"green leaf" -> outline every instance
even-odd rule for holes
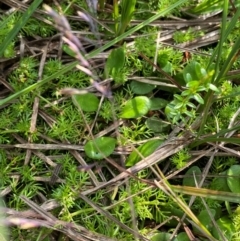
[[[215,92],[220,92],[218,88],[214,85],[213,84],[209,84],[209,88]]]
[[[166,100],[161,98],[152,98],[150,99],[151,101],[151,106],[150,110],[159,110],[165,108],[166,106],[166,105],[170,102]]]
[[[174,106],[175,111],[176,110],[177,110],[183,107],[184,105],[184,103],[182,102],[178,103]]]
[[[194,103],[189,102],[188,101],[186,105],[194,109],[195,108],[196,109],[197,108],[196,105],[192,104]]]
[[[112,75],[113,75],[120,71],[124,67],[125,59],[125,52],[123,47],[118,47],[120,48],[115,49],[114,48],[108,57],[105,68],[105,73],[108,78],[109,74]]]
[[[219,177],[214,178],[214,179],[211,184],[211,189],[216,190],[230,192],[230,190],[227,183],[227,177],[226,179],[227,174],[227,171],[223,171],[225,172],[219,173]]]
[[[177,237],[178,241],[191,241],[188,236],[185,232],[182,232],[178,234]]]
[[[105,158],[103,157],[107,157],[112,154],[115,148],[116,142],[117,141],[113,138],[109,137],[100,137],[93,140],[88,141],[84,147],[84,150],[87,156],[90,158],[99,160]]]
[[[200,83],[198,82],[200,81],[192,80],[194,81],[189,81],[186,85],[186,87],[191,88],[197,89]]]
[[[151,239],[151,241],[169,241],[171,237],[171,234],[170,233],[162,232],[160,233],[158,233],[154,235]],[[178,239],[176,238],[174,238],[173,241],[178,241]]]
[[[72,57],[76,57],[76,53],[74,53],[74,52],[67,44],[63,44],[63,47],[62,48],[64,52],[68,54],[68,55]]]
[[[178,101],[183,102],[184,100],[184,99],[181,95],[177,94],[174,95],[174,96]]]
[[[195,62],[195,71],[198,78],[197,79],[199,80],[207,76],[207,73],[205,69],[201,67],[201,65],[199,63]]]
[[[117,35],[119,35],[123,33],[127,27],[131,20],[134,12],[135,10],[136,0],[122,0],[121,5],[122,9],[121,18]]]
[[[136,81],[132,81],[130,84],[131,90],[134,92],[132,93],[139,94],[147,94],[153,90],[156,86],[151,84],[144,83]]]
[[[204,104],[204,101],[202,97],[197,93],[195,93],[193,97],[199,104]]]
[[[201,68],[200,64],[195,61],[193,61],[187,65],[183,70],[183,74],[185,82],[187,83],[193,80],[199,80],[199,77],[197,73],[197,69],[200,67]]]
[[[156,133],[161,133],[169,131],[170,127],[171,127],[169,123],[165,121],[164,121],[159,118],[155,116],[154,116],[152,117],[151,117],[146,120],[146,124],[149,129]]]
[[[179,218],[180,220],[184,214],[183,210],[178,206],[173,204],[169,205],[163,205],[165,204],[161,205],[156,213],[153,218],[154,218],[155,221],[161,223],[162,221],[162,217],[158,217],[162,215],[161,213],[171,213],[171,215]],[[171,219],[165,224],[169,227],[171,227],[173,228],[177,226],[179,222],[179,221],[174,218],[172,219]]]
[[[210,233],[213,227],[212,222],[207,210],[202,210],[198,216],[197,216],[199,220],[206,228],[208,231],[209,229]],[[215,217],[216,213],[217,212],[213,209],[209,209],[213,217]],[[194,227],[192,228],[196,231],[198,230]]]
[[[199,183],[201,179],[200,175],[201,173],[201,171],[199,167],[197,166],[192,166],[186,173],[184,178],[183,181],[183,185],[186,186],[190,186],[195,187],[196,185],[195,181],[196,179],[197,183]],[[194,177],[195,174],[195,179]]]
[[[195,118],[195,113],[192,109],[192,111],[185,111],[185,114],[191,118]]]
[[[233,235],[236,231],[233,224],[232,220],[228,217],[222,217],[216,221],[217,224],[219,228],[226,238],[228,240],[232,240],[232,237]],[[214,237],[218,240],[221,240],[220,237],[218,229],[215,227],[213,227],[212,233]]]
[[[86,93],[88,94],[76,95],[72,95],[73,101],[76,105],[79,105],[82,110],[86,112],[92,112],[97,111],[99,104],[99,100],[95,95],[91,93]]]
[[[193,79],[190,73],[186,73],[185,77],[184,75],[185,78],[184,78],[186,82],[187,83],[193,80]]]
[[[142,158],[138,153],[138,152],[142,154],[143,157],[146,157],[153,153],[158,147],[162,144],[163,140],[150,140],[137,148],[137,151],[135,150],[130,154],[126,161],[125,165],[129,167],[134,165],[141,160],[142,160]]]
[[[134,99],[128,101],[122,109],[122,111],[120,117],[123,118],[129,119],[130,118],[136,118],[140,117],[144,115],[149,111],[151,107],[151,103],[150,99],[144,96],[140,96],[133,98]]]
[[[240,165],[233,165],[228,169],[227,173],[230,177],[227,178],[227,182],[228,186],[233,193],[240,193]]]

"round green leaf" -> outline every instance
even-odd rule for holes
[[[170,102],[166,100],[161,98],[151,98],[151,106],[150,110],[159,110],[165,108],[166,106],[166,105]]]
[[[209,229],[210,233],[213,227],[213,225],[209,214],[207,210],[202,210],[198,216],[197,216],[202,225],[204,225],[208,231]],[[215,217],[216,213],[217,212],[213,209],[209,209],[213,217]],[[193,227],[193,229],[197,231],[197,228]]]
[[[230,190],[234,193],[240,193],[240,165],[232,165],[227,172],[227,176],[228,174],[229,176],[227,179],[227,183]]]
[[[185,82],[188,83],[190,81],[195,80],[199,80],[199,76],[198,76],[197,72],[200,66],[201,69],[201,65],[197,62],[193,61],[189,63],[183,70],[183,74]]]
[[[199,183],[201,178],[200,176],[201,172],[200,168],[197,166],[193,166],[186,172],[185,176],[187,177],[184,177],[183,181],[183,185],[186,186],[191,186],[195,187],[196,186],[195,181],[196,179],[197,183]],[[194,177],[195,174],[195,179]]]
[[[149,84],[136,81],[132,81],[130,84],[131,90],[136,94],[138,94],[143,95],[148,93],[152,91],[155,87],[155,85],[153,85]]]
[[[222,232],[226,238],[226,240],[232,240],[232,237],[233,235],[236,231],[233,224],[232,220],[228,217],[222,217],[216,221],[217,224],[219,228]],[[214,237],[218,240],[220,240],[220,237],[218,229],[215,227],[213,227],[212,233]]]
[[[185,232],[182,232],[178,234],[177,237],[178,241],[190,241],[190,240],[188,236]]]
[[[154,235],[151,239],[151,241],[169,241],[171,237],[171,234],[170,233],[162,232],[160,233],[158,233]],[[173,241],[178,241],[178,239],[176,238],[174,238]]]
[[[184,214],[183,210],[176,205],[161,205],[156,211],[156,215],[154,212],[154,220],[156,220],[156,222],[162,222],[162,213],[168,213],[172,215],[172,216],[179,217],[181,219]],[[179,221],[177,219],[173,218],[174,219],[170,219],[167,223],[166,221],[166,226],[172,228],[176,227],[179,223]],[[188,223],[187,220],[186,223]]]
[[[214,179],[211,184],[211,189],[216,190],[229,192],[231,191],[227,183],[227,177],[226,179],[227,173],[227,171],[225,171],[221,173],[220,172],[219,177],[214,178]]]
[[[99,100],[95,95],[91,93],[86,93],[88,94],[77,95],[73,95],[73,98],[75,105],[79,105],[82,110],[86,112],[92,112],[97,111],[99,104]]]
[[[151,107],[151,103],[150,99],[144,96],[139,96],[137,97],[136,97],[131,100],[127,101],[127,102],[123,108],[120,116],[121,118],[125,118],[127,119],[132,118],[136,118],[140,117],[144,115],[149,111]]]
[[[160,133],[167,132],[170,128],[171,127],[170,124],[165,121],[162,120],[155,116],[151,117],[146,120],[146,124],[149,129],[156,133]]]
[[[137,151],[135,150],[130,154],[126,161],[125,165],[129,167],[130,166],[132,166],[141,160],[142,158],[138,153],[138,152],[142,154],[143,157],[146,157],[153,153],[158,147],[162,144],[163,140],[150,140],[137,148]]]
[[[125,52],[123,47],[118,47],[120,48],[113,49],[108,57],[107,62],[106,64],[109,69],[110,69],[114,68],[119,69],[123,68],[125,60]]]
[[[90,158],[99,160],[112,154],[115,148],[116,142],[117,141],[113,138],[109,137],[100,137],[93,140],[88,141],[84,147],[84,150],[87,156]]]

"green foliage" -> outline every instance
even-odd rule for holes
[[[173,4],[177,2],[174,0],[161,0],[163,1],[157,0],[150,0],[148,1],[139,1],[137,2],[137,6],[136,17],[138,17],[140,19],[147,17],[150,17],[153,12],[160,12]],[[177,16],[181,15],[181,9],[192,4],[192,1],[188,1],[184,3],[182,3],[182,4],[163,15],[165,17],[171,16],[173,13],[176,17]]]
[[[150,137],[168,134],[171,125],[190,116],[188,123],[192,123],[197,115],[202,113],[209,101],[214,107],[211,112],[207,111],[208,118],[204,126],[204,134],[216,132],[220,129],[227,129],[230,119],[239,108],[239,88],[228,81],[224,73],[229,69],[236,69],[240,67],[238,59],[234,64],[222,68],[236,49],[238,41],[239,23],[233,29],[233,34],[229,34],[225,42],[221,45],[222,51],[218,53],[220,60],[217,62],[212,49],[199,51],[214,56],[212,60],[206,55],[192,54],[192,60],[183,63],[182,52],[168,47],[160,47],[157,53],[157,65],[177,81],[181,82],[183,89],[177,89],[173,97],[173,91],[152,85],[149,91],[145,89],[146,85],[136,85],[137,82],[127,83],[127,79],[138,77],[159,77],[158,81],[162,81],[162,76],[158,71],[153,72],[153,67],[140,57],[140,53],[145,55],[153,62],[156,52],[156,39],[159,29],[148,25],[153,21],[169,14],[180,15],[180,7],[173,8],[184,3],[184,1],[166,1],[152,0],[148,1],[114,1],[113,14],[116,39],[108,39],[104,45],[87,54],[86,58],[90,59],[107,49],[111,49],[102,77],[113,78],[118,87],[117,91],[114,84],[112,100],[105,99],[100,107],[97,96],[93,101],[84,97],[81,109],[89,110],[93,107],[94,112],[100,108],[98,117],[91,113],[84,113],[84,118],[72,104],[71,99],[63,97],[58,98],[57,93],[61,93],[61,88],[70,87],[81,89],[89,86],[89,77],[85,74],[74,69],[76,62],[66,66],[59,60],[46,59],[43,74],[43,80],[38,82],[39,61],[30,57],[22,59],[19,65],[9,77],[9,81],[15,92],[9,97],[0,101],[1,108],[5,103],[10,104],[1,110],[2,120],[0,124],[1,135],[0,142],[5,144],[16,143],[13,134],[17,133],[22,137],[37,143],[60,142],[75,144],[81,144],[90,139],[87,131],[85,120],[90,126],[94,135],[106,129],[107,125],[113,124],[114,112],[120,117],[138,119],[131,121],[125,119],[119,128],[120,136],[119,144],[135,144]],[[1,151],[1,157],[0,166],[4,171],[0,174],[2,183],[1,191],[9,186],[13,190],[7,204],[15,209],[22,210],[26,206],[18,196],[24,195],[30,198],[35,197],[39,191],[44,193],[49,198],[54,198],[62,204],[58,219],[80,223],[90,230],[105,234],[118,240],[135,240],[132,236],[121,231],[118,226],[96,211],[86,203],[78,198],[78,193],[89,188],[90,180],[88,172],[81,171],[77,168],[78,164],[68,151],[48,150],[42,152],[63,166],[60,176],[65,182],[61,184],[55,183],[53,187],[36,181],[39,176],[49,178],[52,173],[41,159],[33,155],[29,165],[24,166],[25,152],[16,150],[12,152]],[[135,179],[130,179],[128,190],[125,185],[121,185],[114,200],[110,200],[111,193],[106,195],[106,190],[98,190],[90,196],[91,200],[103,208],[109,208],[109,213],[128,226],[132,225],[131,208],[135,211],[138,223],[139,232],[147,233],[146,219],[161,223],[172,215],[179,216],[173,211],[180,208],[161,191]],[[107,139],[101,137],[88,142],[85,146],[87,157],[82,156],[87,163],[90,158],[102,158],[112,154],[116,142],[115,138]],[[56,31],[35,19],[30,18],[20,30],[23,36],[39,35],[43,37],[50,36]],[[212,175],[226,174],[238,163],[232,158],[216,158],[211,169]],[[35,134],[29,132],[32,115],[33,101],[37,95],[40,101],[40,109],[51,121],[50,125],[44,118],[38,118]],[[233,182],[239,182],[238,178],[224,177],[214,179],[210,179],[207,182],[212,189],[228,191]],[[4,38],[23,16],[17,13],[0,22]],[[184,149],[171,158],[172,163],[179,169],[183,168],[187,163],[190,157],[189,150]],[[151,154],[161,143],[149,141],[137,149],[145,156]],[[176,31],[174,38],[178,42],[189,41],[201,35],[197,35],[189,28],[184,35]],[[115,169],[108,171],[109,165],[104,164],[108,167],[101,170],[101,175],[95,174],[100,180],[105,182],[118,173]],[[134,41],[134,47],[115,47],[114,45],[134,33],[138,35]],[[5,57],[14,56],[14,48],[17,39],[15,34],[4,53]],[[134,17],[142,20],[140,25],[133,27],[124,33],[133,17],[134,4],[136,8]],[[239,232],[239,217],[237,209],[233,216],[228,217],[229,222],[233,220],[234,228]],[[184,174],[193,176],[187,179],[191,182],[191,186],[196,186],[193,173],[200,174],[199,170],[189,168],[191,173],[185,172]],[[138,177],[151,179],[156,177],[146,168],[143,172],[138,173]],[[198,198],[191,209],[197,213],[204,207]],[[73,13],[72,2],[68,4],[61,3],[64,12]],[[209,208],[223,207],[219,201],[207,201]],[[126,164],[130,166],[135,165],[138,155],[133,151],[129,158],[133,156],[134,161],[129,164],[127,159]],[[16,172],[21,176],[20,181],[13,179],[11,175]],[[85,7],[87,1],[77,0],[76,5]],[[132,195],[133,207],[125,199]],[[143,116],[152,109],[154,117]],[[169,237],[170,231],[165,227],[166,232],[163,238]],[[149,94],[140,98],[140,103],[134,94],[144,95]],[[147,15],[155,15],[146,21],[142,19]],[[103,9],[104,1],[99,1],[99,7]],[[188,197],[183,196],[181,200],[188,201]],[[97,69],[96,73],[102,73],[103,69]],[[206,98],[210,96],[209,92],[213,92],[213,98]],[[184,185],[190,184],[184,178]],[[218,68],[224,72],[220,76]],[[161,110],[166,107],[166,115]],[[174,7],[165,8],[173,3]],[[77,23],[72,29],[79,28]],[[197,105],[202,106],[201,110],[197,109]],[[214,64],[208,67],[208,61]],[[166,123],[167,116],[171,123]],[[192,0],[185,3],[193,4]],[[14,232],[20,235],[20,231]],[[200,182],[197,175],[196,180]],[[179,217],[184,213],[180,212]],[[126,103],[125,107],[121,108]]]
[[[139,52],[145,55],[149,58],[154,57],[156,50],[156,45],[157,29],[152,27],[149,27],[144,29],[146,31],[144,31],[147,36],[141,36],[136,38],[134,42],[137,54]],[[144,64],[145,61],[144,60],[142,64]]]
[[[201,179],[201,173],[202,173],[199,167],[198,166],[194,166],[190,167],[187,171],[185,175],[187,176],[185,177],[184,177],[183,181],[183,185],[186,186],[190,186],[194,187],[198,185]]]
[[[131,122],[131,126],[123,126],[119,128],[120,133],[123,135],[124,139],[122,140],[121,141],[123,145],[127,143],[129,143],[141,140],[148,138],[152,136],[152,131],[148,129],[149,128],[145,125],[141,123],[141,120],[137,120],[136,122]]]
[[[135,211],[137,216],[140,221],[144,221],[146,218],[153,219],[153,217],[155,212],[155,208],[157,208],[168,200],[164,193],[159,190],[155,189],[149,189],[144,192],[144,193],[136,195],[134,195],[133,199],[133,203],[135,208]],[[131,210],[130,212],[131,207],[129,203],[125,201],[121,201],[114,209],[114,213],[115,212],[117,216],[123,223],[131,225]],[[131,194],[136,194],[140,191],[138,190],[144,190],[147,186],[146,184],[139,182],[135,180],[131,180],[130,182],[130,186]],[[121,188],[120,187],[119,194],[119,201],[123,200],[129,196],[129,194],[125,189]],[[159,215],[161,215],[162,219],[166,218],[164,212],[160,212]],[[139,174],[144,176],[147,174]]]
[[[175,168],[180,169],[182,168],[186,165],[189,160],[191,156],[188,149],[183,149],[171,157],[171,158],[172,163],[177,167]]]
[[[114,138],[108,137],[100,137],[93,140],[88,141],[84,147],[85,152],[88,157],[94,159],[101,160],[99,159],[104,159],[104,157],[107,157],[112,154],[115,148],[116,141]]]
[[[168,118],[174,123],[178,122],[180,120],[185,120],[186,116],[191,117],[189,118],[194,119],[196,115],[196,109],[197,107],[192,100],[196,101],[199,104],[203,105],[204,101],[200,94],[200,93],[209,91],[210,90],[217,92],[219,92],[217,87],[211,83],[211,79],[213,75],[214,71],[207,72],[198,62],[192,62],[184,68],[183,73],[184,81],[185,79],[187,89],[181,92],[181,95],[177,94],[174,95],[174,100],[170,103],[169,103],[165,109],[165,112]]]
[[[160,48],[158,52],[157,61],[158,64],[165,72],[176,75],[175,74],[180,71],[181,72],[183,68],[182,61],[182,57],[183,59],[182,53],[178,50],[174,49],[171,47],[163,47],[165,48]]]
[[[124,32],[128,26],[133,16],[135,9],[136,0],[124,0],[119,3],[117,1],[113,1],[113,19],[115,23],[114,29],[115,31],[116,36],[119,36],[124,33]],[[103,3],[100,3],[100,6],[103,6]],[[120,8],[121,10],[121,15],[120,12]]]
[[[144,96],[138,96],[130,100],[126,103],[122,109],[121,114],[121,118],[126,118],[126,119],[142,117],[144,115],[150,110],[151,106],[151,100],[148,98]]]
[[[117,36],[121,35],[126,29],[130,22],[133,17],[134,12],[135,10],[136,0],[122,0],[121,3],[121,17],[119,23],[116,23],[116,32]],[[119,16],[118,15],[118,9],[115,9],[118,7],[118,3],[114,2],[115,3],[114,6],[114,19],[117,20],[118,20]]]
[[[10,80],[12,84],[14,89],[17,91],[32,84],[36,82],[38,75],[36,67],[37,67],[38,62],[34,59],[30,57],[26,57],[21,60],[19,66],[16,70],[11,73]]]
[[[154,85],[149,84],[136,81],[131,81],[130,86],[132,90],[135,94],[142,95],[150,93],[156,86]]]
[[[213,236],[218,240],[219,240],[221,236],[220,236],[219,232],[220,229],[222,233],[226,238],[228,240],[232,240],[232,238],[235,232],[235,229],[231,219],[230,219],[227,217],[223,217],[219,219],[216,222],[219,228],[219,230],[215,227],[214,229],[213,227]]]
[[[195,39],[199,37],[204,36],[204,32],[202,31],[197,31],[191,28],[189,28],[185,31],[177,31],[173,34],[173,38],[174,40],[177,44],[187,42],[193,41]]]
[[[6,49],[13,44],[12,41],[14,41],[14,40],[21,29],[26,23],[29,18],[30,18],[32,14],[35,10],[40,4],[42,0],[36,0],[32,2],[28,9],[28,11],[24,12],[22,16],[19,20],[14,23],[12,27],[4,37],[4,39],[1,44],[0,52],[0,56],[2,56],[5,51],[5,55],[7,50],[7,52],[12,52],[12,50],[10,50]],[[2,23],[5,28],[8,24],[8,21],[9,19],[8,19]],[[14,19],[12,19],[10,18],[10,21]]]
[[[227,172],[227,174],[229,177],[227,178],[227,182],[228,186],[232,192],[237,193],[239,193],[240,191],[240,178],[236,178],[236,176],[239,176],[240,172],[240,165],[232,165]]]
[[[9,240],[9,233],[7,227],[7,225],[3,223],[2,223],[0,227],[0,237],[2,241],[6,241]],[[3,198],[0,198],[0,217],[2,220],[6,219],[6,215],[5,214],[2,210],[4,210],[4,208],[6,208],[5,202],[1,199]]]
[[[88,112],[92,112],[97,111],[99,104],[99,99],[94,94],[90,93],[85,93],[87,94],[77,95],[73,95],[72,97],[73,101],[76,106],[81,108],[83,111]]]
[[[1,29],[0,34],[0,41],[1,47],[4,42],[5,38],[13,28],[16,23],[17,22],[21,19],[20,18],[17,14],[12,14],[8,16],[2,16],[0,22]],[[14,48],[15,46],[15,42],[16,38],[13,38],[12,42],[10,42],[6,47],[5,45],[5,49],[3,53],[3,57],[8,58],[14,57],[15,56],[15,52]]]
[[[235,241],[239,240],[240,236],[240,207],[238,206],[234,212],[233,215],[232,220],[231,220],[233,225],[236,232],[234,233],[233,234],[233,239],[231,240]]]
[[[23,28],[22,27],[21,33],[25,36],[34,36],[38,35],[41,37],[48,37],[53,35],[55,31],[55,29],[50,25],[43,22],[40,23],[38,19],[34,18],[30,18],[29,20]]]
[[[221,0],[213,0],[215,1],[208,0],[204,0],[200,2],[199,3],[199,4],[190,10],[191,13],[198,14],[203,14],[213,12],[221,11],[223,7],[223,1]],[[240,6],[240,2],[238,1],[237,0],[234,4],[236,8]]]
[[[145,157],[146,157],[154,152],[160,145],[163,141],[161,140],[151,140],[141,145],[129,155],[125,163],[126,166],[132,166],[141,160],[142,160],[142,156]]]
[[[112,50],[109,56],[108,57],[105,67],[104,73],[106,78],[112,77],[116,83],[124,83],[126,80],[126,74],[124,70],[125,58],[125,48],[121,47],[118,48],[113,50]]]
[[[59,137],[63,140],[68,140],[74,143],[76,143],[79,139],[80,138],[81,140],[83,128],[82,123],[84,123],[82,118],[78,111],[72,106],[68,106],[64,105],[64,112],[57,116],[57,122],[53,125],[51,129],[48,130],[48,134],[53,138],[59,138]],[[85,113],[85,119],[89,120],[88,119],[87,115]]]

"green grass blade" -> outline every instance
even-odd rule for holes
[[[174,186],[172,185],[171,187],[173,191],[184,194],[201,197],[208,198],[221,201],[227,201],[236,203],[240,203],[240,194],[236,193],[220,191],[213,190],[202,188],[183,186]]]
[[[240,42],[240,38],[239,36],[235,43],[227,59],[221,69],[221,70],[216,79],[215,82],[219,82],[221,79],[222,78],[226,75],[229,70],[234,62],[236,56],[237,57],[239,54]]]
[[[238,8],[235,14],[229,23],[227,27],[228,28],[224,30],[226,31],[222,31],[223,35],[224,35],[222,40],[224,43],[231,32],[235,27],[238,21],[239,21],[240,13],[240,8]],[[209,62],[208,66],[209,68],[212,63],[213,63],[215,58],[219,51],[220,42],[219,42],[218,46],[215,49],[210,59],[209,58]]]
[[[121,35],[124,32],[131,20],[134,12],[135,10],[136,0],[122,0],[122,8],[121,19],[117,35]]]
[[[236,20],[236,18],[233,19],[234,23],[229,23],[228,29],[227,29],[227,25],[228,5],[228,0],[224,0],[223,9],[222,22],[221,33],[219,43],[211,59],[210,59],[208,67],[212,64],[217,54],[217,57],[215,65],[215,72],[212,78],[212,83],[214,83],[218,88],[218,85],[220,81],[223,76],[224,73],[225,75],[231,66],[231,64],[230,63],[226,61],[224,65],[226,67],[222,67],[220,73],[219,72],[219,68],[222,54],[222,50],[223,44],[233,27]],[[199,131],[199,134],[203,133],[203,130],[206,122],[210,107],[212,106],[213,102],[213,91],[210,91],[205,95],[204,99],[205,105],[200,107],[199,112],[199,114],[203,112],[202,121]],[[226,29],[228,30],[227,31],[228,35],[226,35]],[[238,11],[236,15],[240,14],[239,13]]]
[[[222,54],[222,49],[224,41],[224,34],[226,29],[227,23],[228,7],[228,0],[225,0],[224,2],[222,18],[221,31],[220,39],[219,42],[218,47],[218,51],[216,63],[215,68],[215,73],[213,77],[213,83],[215,82],[215,78],[219,71],[220,62]]]
[[[16,36],[20,30],[26,23],[29,18],[30,18],[33,13],[41,3],[43,1],[41,0],[35,0],[30,6],[24,13],[22,17],[19,21],[10,32],[6,37],[0,48],[0,56],[2,56],[4,52],[7,47]]]

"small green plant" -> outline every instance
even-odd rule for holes
[[[181,94],[174,94],[174,100],[168,104],[166,108],[165,107],[165,112],[169,120],[176,124],[180,120],[184,121],[187,116],[191,118],[191,119],[195,119],[197,106],[195,104],[192,100],[195,100],[199,104],[203,105],[204,101],[200,94],[203,92],[207,92],[212,89],[215,92],[219,92],[218,88],[210,82],[215,71],[212,70],[208,72],[197,62],[192,62],[184,68],[183,73],[184,81],[185,79],[187,89],[181,92]]]
[[[177,31],[173,34],[173,38],[174,40],[177,44],[187,42],[193,41],[195,39],[199,37],[204,36],[204,32],[202,31],[197,31],[191,28],[190,28],[185,31]]]
[[[180,169],[182,168],[186,165],[189,160],[191,156],[189,152],[190,151],[186,149],[182,149],[182,150],[178,152],[178,153],[171,157],[171,158],[172,163],[177,167],[175,168]]]

